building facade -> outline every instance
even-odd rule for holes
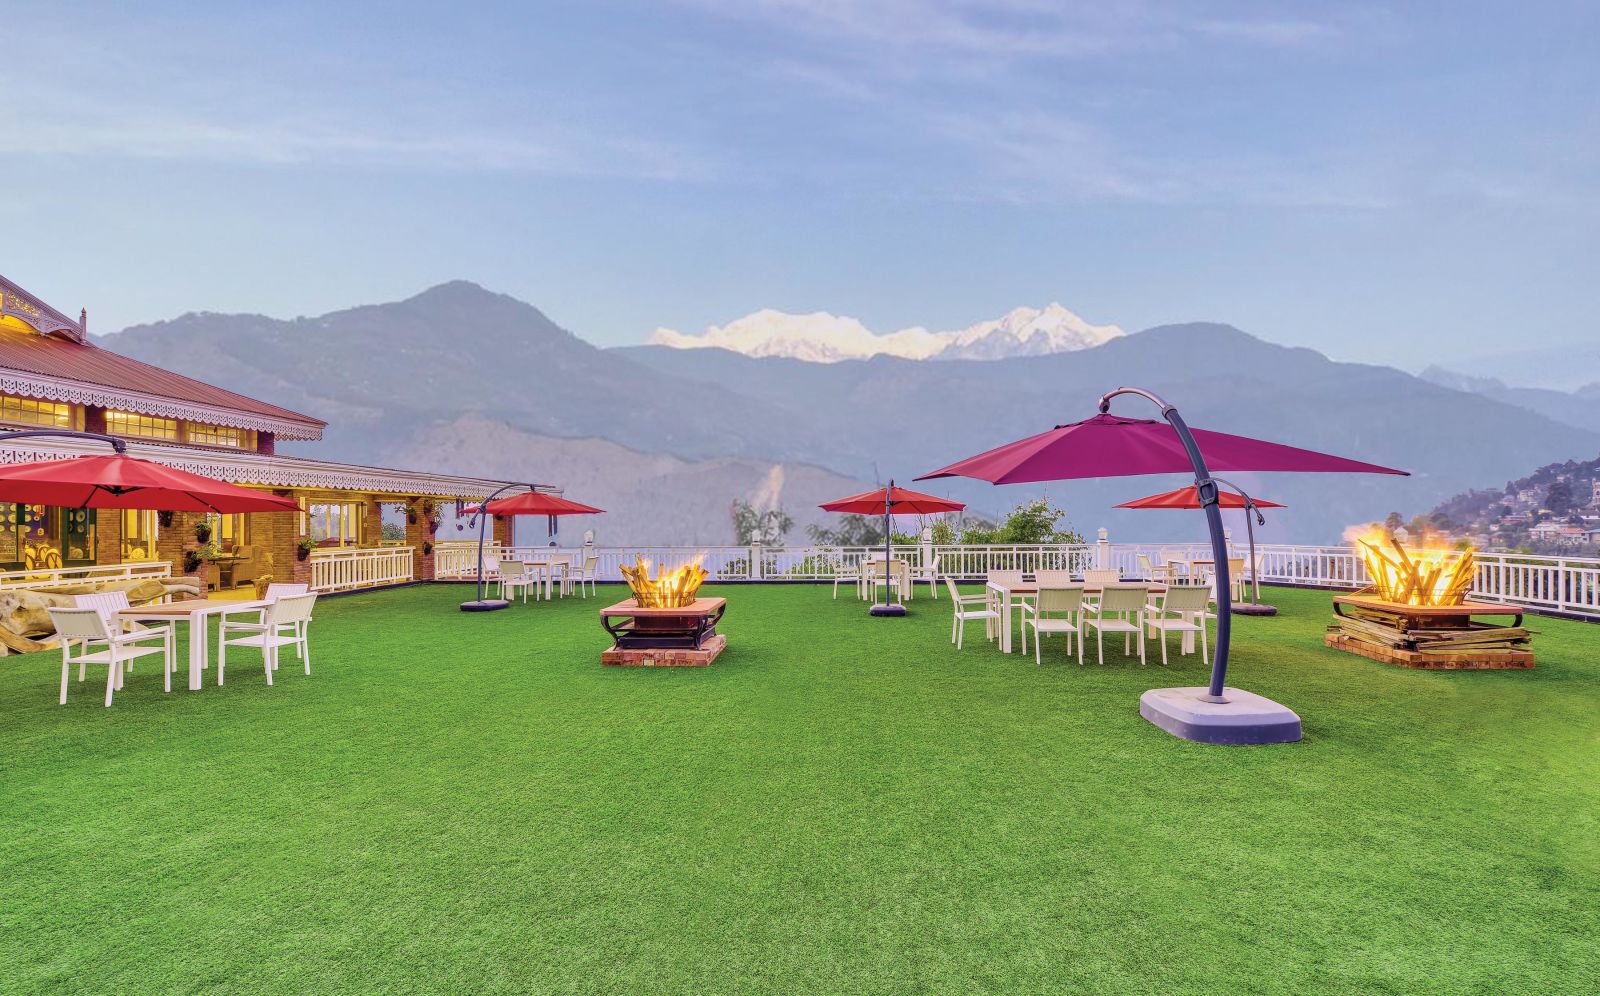
[[[99,433],[124,439],[130,455],[296,499],[301,512],[224,515],[95,510],[0,504],[0,584],[7,575],[146,563],[168,563],[173,573],[195,574],[211,587],[242,588],[261,578],[310,583],[323,591],[433,578],[433,540],[442,504],[476,502],[504,485],[501,481],[330,462],[276,453],[278,440],[320,440],[326,424],[319,419],[236,393],[101,348],[87,338],[84,314],[73,320],[0,275],[0,430],[59,429]],[[37,437],[0,441],[0,463],[17,463],[107,452],[104,443],[89,439]],[[509,522],[495,521],[495,538],[508,540]]]

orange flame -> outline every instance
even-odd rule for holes
[[[1446,606],[1463,604],[1473,583],[1475,562],[1473,549],[1409,551],[1385,531],[1374,529],[1355,539],[1355,543],[1363,558],[1377,594],[1387,601],[1419,606]]]
[[[663,566],[658,567],[656,578],[650,578],[650,562],[641,555],[636,555],[636,564],[631,567],[623,563],[620,569],[633,592],[636,604],[642,608],[651,607],[673,608],[686,606],[694,602],[696,594],[708,575],[701,565],[703,555],[696,557],[691,563],[682,565],[670,571]]]

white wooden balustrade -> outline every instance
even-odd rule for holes
[[[172,564],[162,561],[118,564],[0,572],[0,589],[37,589],[88,582],[118,581],[134,579],[171,577]]]
[[[1206,543],[1096,543],[1078,544],[1006,545],[894,545],[893,554],[918,566],[937,565],[938,575],[969,581],[981,578],[990,570],[1015,570],[1116,568],[1128,577],[1139,576],[1141,553],[1156,562],[1210,559],[1211,551]],[[790,547],[774,549],[754,545],[747,547],[593,547],[588,552],[598,557],[598,580],[622,581],[619,566],[642,554],[651,564],[672,567],[699,559],[714,581],[828,581],[842,568],[883,554],[883,547]],[[1478,600],[1523,605],[1536,609],[1600,617],[1600,559],[1551,557],[1479,552],[1472,598]],[[1369,584],[1363,559],[1351,546],[1257,544],[1261,583],[1352,590]],[[435,575],[442,579],[471,579],[475,573],[477,543],[458,541],[438,544]],[[586,553],[582,548],[503,547],[489,543],[484,556],[491,568],[502,556],[533,558],[558,553],[572,556],[578,564]],[[1232,556],[1247,557],[1244,543],[1232,543]]]
[[[314,550],[310,555],[311,589],[321,593],[379,587],[406,583],[413,580],[414,547],[377,547],[373,548],[330,548]]]

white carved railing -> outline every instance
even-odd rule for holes
[[[937,563],[938,575],[973,581],[994,570],[1116,568],[1129,577],[1141,576],[1140,554],[1155,563],[1210,559],[1210,546],[1203,543],[1144,544],[1099,542],[1084,544],[1002,545],[894,545],[893,554],[923,568]],[[600,581],[621,581],[619,566],[641,554],[653,565],[675,566],[698,558],[715,581],[828,581],[843,567],[858,565],[863,559],[882,555],[883,547],[799,547],[772,549],[754,545],[747,547],[593,547],[587,552],[598,557],[597,576]],[[1600,559],[1545,557],[1533,555],[1478,553],[1473,599],[1519,605],[1544,610],[1600,616]],[[1370,583],[1361,557],[1349,546],[1259,544],[1256,549],[1262,583],[1354,590]],[[477,543],[451,542],[438,544],[435,574],[442,579],[469,579],[475,575]],[[491,567],[504,555],[527,560],[561,553],[580,564],[586,552],[581,548],[511,547],[488,546],[484,558]],[[1248,555],[1243,543],[1232,543],[1233,557]]]
[[[378,547],[374,548],[332,548],[315,550],[310,554],[311,589],[318,592],[344,591],[400,584],[413,580],[413,547]]]
[[[164,561],[153,561],[119,564],[0,572],[0,589],[34,589],[90,582],[120,581],[150,578],[166,578],[172,575],[172,565]]]

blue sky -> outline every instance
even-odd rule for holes
[[[1133,328],[1194,319],[1228,321],[1266,338],[1352,358],[1416,367],[1439,353],[1580,342],[1597,336],[1592,293],[1600,281],[1600,19],[1593,4],[1312,4],[903,0],[697,0],[479,5],[459,14],[442,4],[8,4],[0,78],[0,270],[66,311],[87,304],[98,332],[191,310],[256,311],[285,317],[405,296],[445,279],[468,278],[535,303],[563,325],[600,344],[639,342],[658,324],[694,331],[762,307],[855,314],[873,328],[959,327],[1020,305],[1058,300],[1092,320]]]

